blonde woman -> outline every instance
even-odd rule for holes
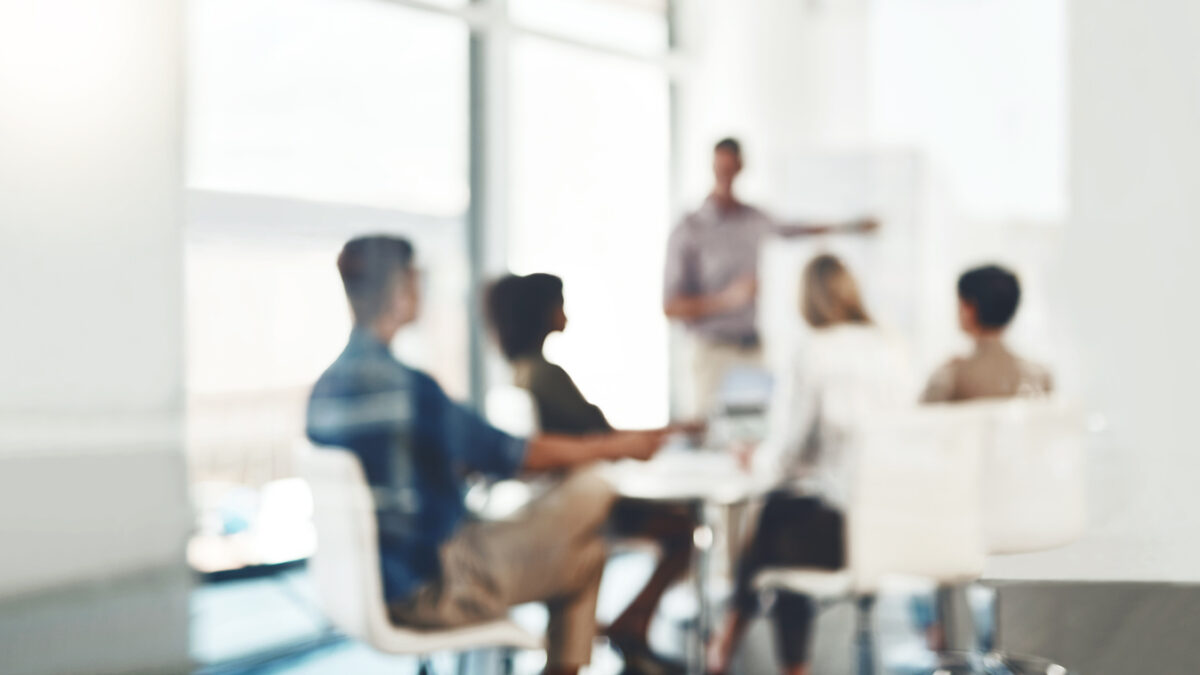
[[[819,255],[804,269],[801,313],[813,331],[790,367],[778,377],[767,438],[747,459],[754,472],[770,476],[778,486],[767,498],[753,538],[738,565],[733,605],[723,629],[710,646],[710,670],[723,673],[759,603],[752,581],[761,569],[772,566],[839,568],[844,564],[843,509],[846,503],[851,464],[844,439],[855,426],[868,422],[874,411],[901,406],[913,398],[904,349],[873,323],[862,302],[856,281],[843,263],[833,255]],[[783,673],[790,675],[808,675],[809,647],[815,605],[807,596],[780,593],[773,609]]]

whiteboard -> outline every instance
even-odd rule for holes
[[[920,309],[921,285],[918,243],[921,239],[919,162],[914,151],[863,151],[859,152],[815,152],[789,157],[783,168],[788,191],[777,217],[786,222],[838,222],[870,215],[880,221],[880,229],[871,235],[845,234],[773,239],[762,247],[760,265],[759,328],[769,366],[779,368],[806,337],[808,330],[799,313],[802,268],[816,255],[827,252],[840,256],[857,278],[869,313],[879,324],[900,334],[911,345],[920,344]]]

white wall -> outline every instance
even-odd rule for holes
[[[1114,0],[1075,0],[1071,19],[1072,199],[1074,208],[1063,279],[1072,292],[1080,329],[1088,336],[1085,349],[1096,369],[1086,377],[1100,404],[1107,408],[1116,433],[1164,459],[1196,454],[1186,451],[1197,443],[1187,422],[1200,400],[1193,382],[1200,380],[1200,361],[1190,353],[1200,339],[1200,318],[1191,313],[1200,279],[1194,256],[1200,251],[1200,64],[1200,47],[1194,38],[1200,25],[1200,4],[1186,0],[1150,0],[1133,4]]]
[[[0,157],[0,182],[6,189],[0,219],[4,240],[0,261],[6,295],[3,310],[6,321],[25,329],[6,331],[0,362],[5,381],[0,388],[0,410],[96,412],[98,402],[108,411],[159,413],[178,403],[179,378],[178,303],[178,192],[166,189],[179,183],[179,61],[170,51],[178,48],[179,33],[171,27],[179,4],[129,1],[103,4],[58,0],[39,3],[5,2],[0,27],[7,58],[0,62],[3,103],[0,109],[4,143]],[[140,367],[130,368],[126,359],[136,357]]]
[[[868,0],[821,2],[789,0],[707,0],[680,5],[684,49],[690,58],[690,66],[680,90],[681,112],[678,155],[681,168],[681,210],[693,209],[711,187],[711,148],[721,137],[732,135],[744,141],[747,168],[739,183],[745,197],[767,208],[781,208],[793,187],[783,178],[787,160],[796,149],[840,147],[861,148],[867,129],[867,62]]]
[[[180,205],[181,1],[148,0],[96,3],[86,0],[2,1],[0,5],[0,284],[0,314],[6,328],[0,336],[0,533],[5,554],[0,556],[0,668],[4,672],[107,672],[180,669],[186,660],[186,583],[181,554],[188,526],[180,437],[182,384]]]
[[[1200,275],[1195,258],[1200,249],[1200,48],[1195,39],[1200,23],[1200,4],[1190,0],[1073,0],[1070,11],[1071,219],[1058,276],[1079,342],[1082,386],[1090,402],[1107,417],[1110,427],[1099,469],[1115,492],[1094,495],[1092,499],[1112,517],[1100,535],[1063,554],[1063,563],[1073,562],[1089,577],[1140,580],[1200,581],[1200,546],[1193,535],[1200,525],[1200,496],[1193,481],[1200,467],[1194,420],[1198,405],[1200,318],[1193,312]]]
[[[1066,48],[1065,44],[1066,0],[876,0],[871,7],[869,42],[871,139],[921,149],[953,209],[978,222],[1010,221],[1061,222],[1066,209]]]

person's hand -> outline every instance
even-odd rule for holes
[[[747,275],[737,279],[723,290],[720,294],[721,304],[724,309],[730,310],[739,309],[751,304],[757,295],[758,287],[757,277],[753,275]]]
[[[618,432],[615,441],[618,446],[618,457],[626,458],[644,461],[649,459],[662,447],[668,433],[667,429],[656,429],[658,430]]]
[[[866,233],[872,233],[878,230],[881,224],[874,217],[864,217],[855,224],[854,228],[857,232]]]
[[[700,419],[686,421],[673,423],[669,428],[673,432],[682,435],[690,446],[699,447],[703,445],[708,428],[708,420]]]
[[[706,432],[708,424],[707,420],[701,419],[688,420],[675,422],[667,427],[668,433],[678,433],[693,437],[701,435]]]
[[[737,461],[739,467],[745,472],[751,472],[754,452],[756,448],[756,444],[748,441],[741,441],[734,444],[731,451]]]

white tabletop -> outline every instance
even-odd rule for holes
[[[690,450],[669,448],[660,452],[651,460],[643,462],[628,460],[613,463],[600,468],[601,473],[622,497],[659,501],[704,501],[721,504],[735,503],[766,493],[773,486],[755,478],[739,467],[734,457],[727,453],[707,450]]]

